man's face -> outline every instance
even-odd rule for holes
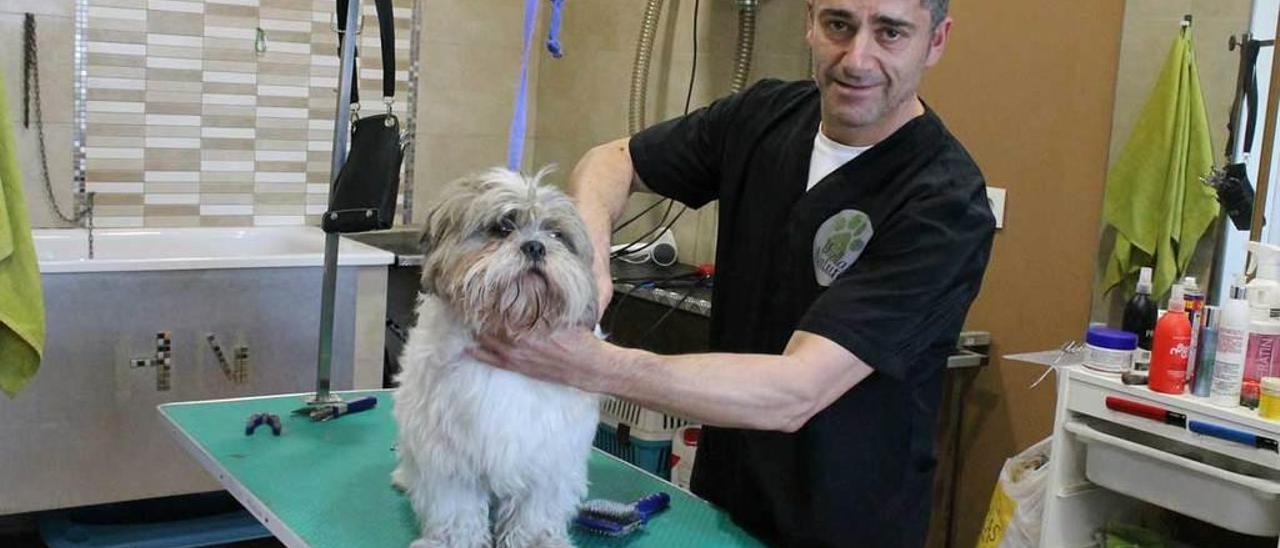
[[[915,98],[924,70],[936,63],[941,56],[951,24],[949,17],[934,27],[929,11],[920,0],[810,0],[807,27],[807,39],[812,49],[817,83],[822,94],[824,122],[852,129],[871,127],[897,111],[907,101]]]

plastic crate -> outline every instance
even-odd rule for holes
[[[620,430],[616,427],[600,423],[594,441],[594,446],[661,478],[670,479],[670,459],[672,444],[670,439],[663,441],[641,439],[627,435],[625,426]]]
[[[664,479],[670,479],[670,458],[675,431],[690,421],[645,408],[633,402],[612,397],[604,397],[601,404],[600,422],[594,441],[596,447]]]
[[[634,430],[642,431],[651,439],[657,439],[657,436],[663,436],[669,441],[678,428],[690,424],[688,420],[645,408],[636,403],[607,395],[601,401],[601,422],[612,424],[626,424]]]

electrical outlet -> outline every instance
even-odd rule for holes
[[[995,218],[997,229],[1003,228],[1005,211],[1005,206],[1007,190],[1003,188],[987,187],[987,194],[990,208]]]

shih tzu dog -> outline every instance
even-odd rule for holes
[[[421,240],[426,251],[415,325],[409,333],[393,411],[398,424],[399,465],[392,475],[393,483],[405,490],[420,521],[421,535],[412,548],[569,547],[568,524],[587,489],[587,461],[598,418],[598,397],[574,388],[536,380],[487,365],[465,353],[478,332],[499,332],[511,337],[540,336],[558,328],[595,325],[596,290],[591,271],[592,248],[583,223],[570,199],[558,189],[540,184],[545,169],[532,178],[504,169],[494,169],[450,183],[429,215]]]

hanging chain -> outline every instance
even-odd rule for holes
[[[24,44],[23,89],[23,127],[29,129],[30,125],[30,88],[29,84],[31,77],[34,53],[34,43],[30,44]],[[27,35],[34,33],[34,14],[26,13],[24,20],[24,41]]]
[[[53,193],[48,162],[41,96],[35,20],[33,14],[26,14],[24,25],[24,85],[24,114],[29,102],[34,111],[38,142],[38,148],[45,195],[54,212],[64,223],[77,224],[85,215],[85,210],[78,211],[71,215],[67,215],[58,204]]]

